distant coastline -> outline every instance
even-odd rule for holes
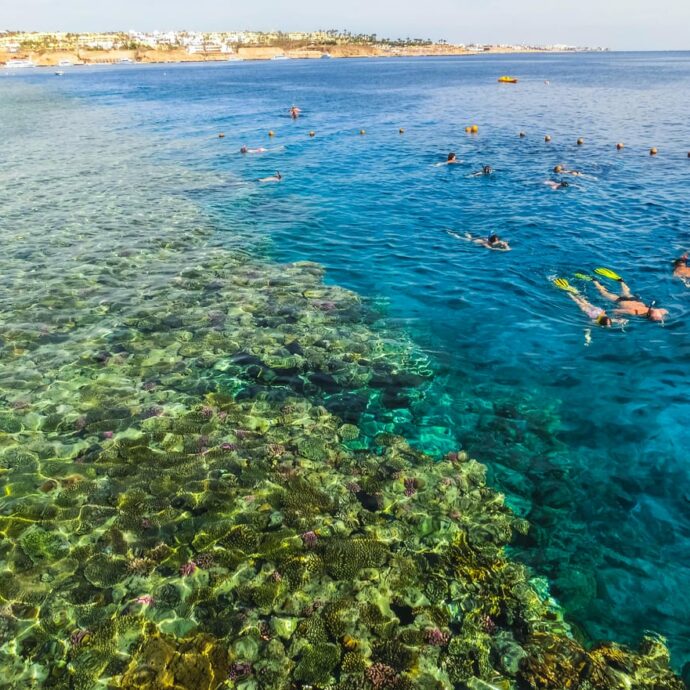
[[[248,60],[390,57],[453,56],[459,55],[533,53],[593,50],[562,45],[544,46],[525,45],[451,44],[444,40],[433,41],[420,38],[390,39],[364,34],[328,30],[313,32],[199,32],[177,31],[144,33],[135,31],[124,33],[67,33],[0,31],[0,64],[16,67],[19,60],[32,66],[59,66],[122,63],[153,63],[216,62]]]
[[[158,50],[154,49],[142,50],[89,50],[67,51],[58,50],[38,51],[19,51],[15,53],[0,52],[0,64],[6,64],[18,60],[29,60],[37,67],[52,67],[67,63],[74,65],[114,64],[126,62],[145,64],[168,63],[185,63],[270,60],[284,56],[289,59],[319,59],[326,57],[337,59],[346,58],[452,56],[469,56],[481,54],[512,54],[558,52],[553,50],[532,48],[522,49],[495,47],[489,50],[475,51],[462,47],[436,44],[429,46],[412,46],[389,51],[375,46],[341,44],[337,46],[317,47],[306,49],[285,49],[267,46],[255,47],[241,47],[233,54],[211,53],[190,53],[184,50]]]

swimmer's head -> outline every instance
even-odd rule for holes
[[[563,172],[564,171],[564,167],[561,165],[556,165],[553,170],[554,173],[558,174]]]
[[[597,325],[604,327],[611,327],[612,325],[612,321],[610,317],[605,314],[601,314],[596,320]]]
[[[452,162],[456,160],[457,158],[456,153],[454,152],[450,152],[447,157],[447,161],[450,162]]]
[[[657,308],[650,306],[646,315],[649,320],[655,322],[659,322],[663,321],[665,316],[668,314],[668,310],[664,309]]]
[[[248,153],[248,147],[245,145],[243,145],[240,150],[240,153],[244,154]]]
[[[569,182],[564,180],[560,182],[559,187],[564,188],[566,188],[570,186],[570,184]]]
[[[492,173],[494,171],[493,170],[490,165],[485,165],[482,170],[483,174],[488,175]]]
[[[281,180],[282,178],[282,176],[280,172],[278,171],[276,171],[276,175],[275,175],[278,180]]]
[[[498,235],[494,233],[493,233],[491,234],[490,234],[487,240],[489,244],[494,244],[501,241]]]

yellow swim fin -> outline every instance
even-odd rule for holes
[[[592,281],[592,277],[589,275],[584,273],[578,272],[577,272],[573,274],[575,278],[585,281]]]
[[[554,286],[565,291],[576,294],[579,292],[575,287],[571,286],[567,280],[563,278],[557,278],[553,280]]]
[[[594,269],[595,273],[606,278],[616,281],[622,281],[622,278],[616,273],[610,269],[601,267]]]

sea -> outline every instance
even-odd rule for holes
[[[148,289],[163,295],[188,259],[174,247],[203,231],[206,244],[278,263],[311,261],[326,267],[326,282],[355,292],[391,331],[405,335],[427,357],[432,374],[415,390],[382,401],[376,409],[343,410],[369,437],[387,430],[436,458],[461,448],[488,467],[489,482],[532,527],[511,546],[511,554],[544,579],[581,640],[609,639],[634,645],[647,629],[666,636],[676,670],[690,662],[690,398],[688,392],[690,287],[672,276],[673,261],[690,248],[690,123],[687,110],[690,87],[690,53],[599,53],[67,67],[61,77],[48,69],[0,71],[0,240],[2,347],[13,348],[10,334],[39,328],[32,306],[39,302],[47,324],[65,286],[86,278],[107,289],[113,302],[146,304]],[[562,276],[596,306],[612,308],[584,277],[603,267],[618,273],[644,301],[669,310],[664,324],[635,318],[609,329],[597,327],[553,281]],[[86,291],[59,323],[86,323],[79,338],[95,337],[108,325],[108,304],[87,299]],[[35,388],[40,363],[18,371],[3,367],[3,402],[8,407],[24,385],[38,410],[50,387]],[[66,330],[45,344],[56,372],[81,356]],[[480,238],[495,232],[510,243],[511,252],[494,252],[464,239],[465,232]],[[170,250],[169,262],[127,268],[128,252],[145,253]],[[558,163],[583,175],[561,177],[552,171]],[[546,180],[568,179],[569,187],[553,191]],[[517,77],[517,84],[497,83],[502,74]],[[298,120],[288,116],[293,104],[302,110]],[[451,151],[461,163],[442,165]],[[259,182],[280,172],[281,182]],[[487,164],[492,175],[473,176]],[[618,283],[600,278],[614,292]]]

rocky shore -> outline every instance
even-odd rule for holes
[[[372,45],[343,44],[334,46],[315,46],[310,48],[285,50],[279,47],[240,47],[236,54],[218,53],[189,53],[183,49],[167,50],[91,50],[6,53],[0,52],[0,65],[16,59],[30,59],[36,66],[56,67],[62,62],[69,62],[75,65],[112,64],[124,61],[149,64],[160,63],[222,62],[239,58],[243,60],[269,60],[275,57],[284,55],[293,59],[320,59],[326,53],[332,58],[394,57],[451,56],[463,55],[467,56],[479,54],[461,47],[444,45],[416,46],[401,48],[382,48]],[[493,53],[536,52],[545,52],[497,48],[487,52]]]

